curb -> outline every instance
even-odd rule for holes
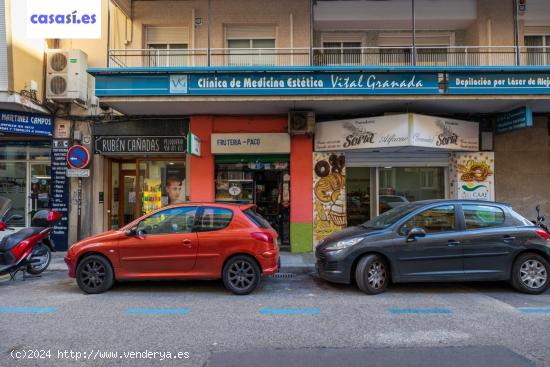
[[[282,266],[279,270],[280,273],[286,273],[305,274],[314,273],[316,270],[314,265],[306,265],[304,266]]]

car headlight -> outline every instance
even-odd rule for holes
[[[325,248],[327,250],[339,250],[352,246],[361,241],[365,238],[363,237],[355,237],[357,238],[353,238],[339,241],[333,244],[332,244]]]

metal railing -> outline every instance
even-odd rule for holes
[[[131,49],[127,50],[115,49],[109,51],[109,68],[130,67],[169,67],[234,66],[394,66],[516,66],[518,58],[520,65],[530,65],[539,66],[550,65],[550,47],[482,46],[423,47],[398,47],[314,48],[223,48],[201,49]]]

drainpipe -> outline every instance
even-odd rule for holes
[[[515,64],[516,66],[520,65],[519,41],[519,10],[518,8],[519,4],[518,0],[513,0],[513,4],[514,8],[513,10],[514,24],[514,32],[515,54]]]
[[[313,35],[314,29],[313,25],[314,19],[314,6],[315,0],[310,0],[310,34],[309,55],[309,60],[310,66],[314,65],[313,44],[314,40]]]
[[[211,64],[211,0],[208,0],[208,16],[207,14],[208,20],[208,43],[207,48],[208,46],[208,52],[207,56],[208,60],[208,65],[210,68]]]
[[[415,6],[415,0],[411,0],[412,10],[412,41],[413,49],[412,60],[413,66],[416,66],[416,27]]]

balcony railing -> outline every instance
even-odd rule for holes
[[[254,48],[219,48],[205,49],[173,49],[167,50],[149,49],[109,50],[109,68],[130,67],[168,67],[233,66],[422,66],[505,66],[522,65],[541,66],[550,65],[550,47],[478,46],[454,46],[452,47],[369,47],[347,48],[270,48],[266,49]]]

